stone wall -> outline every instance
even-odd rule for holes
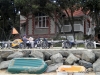
[[[19,49],[21,50],[1,50],[0,53],[0,69],[7,69],[11,59],[16,58],[22,58],[27,57],[31,58],[29,57],[33,58],[31,57],[36,58],[40,58],[42,59],[47,63],[48,67],[46,71],[44,72],[51,72],[56,71],[59,66],[64,65],[80,65],[85,67],[86,69],[86,71],[93,71],[97,73],[99,75],[100,75],[99,73],[100,71],[100,50],[67,50],[69,49],[65,50],[50,50],[44,49],[46,50],[40,49],[34,50],[30,49],[24,50]]]

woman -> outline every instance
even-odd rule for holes
[[[34,47],[34,43],[33,39],[34,41],[33,37],[29,37],[29,42],[31,46],[32,49]]]

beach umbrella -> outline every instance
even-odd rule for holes
[[[19,34],[17,30],[13,27],[12,30],[12,34]]]

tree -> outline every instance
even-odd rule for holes
[[[72,33],[74,37],[74,41],[75,39],[74,26],[74,20],[73,13],[80,8],[80,0],[56,0],[56,4],[61,12],[66,16],[66,19],[67,17],[71,25],[72,29]]]
[[[99,23],[100,19],[99,16],[100,18],[100,0],[84,0],[82,4],[83,10],[85,12],[89,11],[89,14],[92,18],[96,24],[95,31],[96,35],[95,33],[96,36],[100,31],[100,26],[99,28],[100,24],[100,21]]]
[[[28,0],[30,1],[24,0],[14,0],[16,1],[16,5],[18,5],[19,6],[22,13],[25,14],[30,13],[30,12],[34,14],[34,13],[39,12],[45,13],[47,15],[53,19],[56,18],[55,24],[58,26],[59,32],[58,34],[61,33],[61,30],[64,24],[63,25],[63,20],[64,18],[68,18],[69,21],[72,27],[72,32],[75,40],[74,25],[74,20],[73,13],[80,8],[80,0],[43,0],[41,3],[41,0]],[[69,12],[70,10],[70,14]]]
[[[29,0],[31,1],[23,0],[19,0],[21,1],[16,0],[16,5],[18,5],[20,7],[21,13],[25,15],[25,16],[29,13],[31,12],[32,14],[39,13],[37,12],[42,13],[50,17],[54,20],[55,18],[58,19],[59,23],[56,21],[55,20],[55,24],[58,26],[59,32],[60,33],[61,33],[61,29],[63,25],[62,23],[63,23],[61,19],[62,17],[61,12],[63,11],[59,10],[59,8],[58,7],[58,6],[53,3],[49,0],[43,0],[41,3],[41,0]],[[58,16],[56,15],[58,12],[59,15]],[[60,11],[56,11],[54,10],[58,10]],[[56,17],[60,16],[59,17],[59,18]],[[58,24],[60,23],[60,25]],[[61,26],[61,24],[62,24],[62,25]]]
[[[9,29],[8,25],[9,27],[8,22],[8,21],[11,15],[10,15],[12,11],[11,8],[12,10],[11,5],[11,1],[9,0],[0,0],[0,15],[1,13],[0,17],[1,15],[0,24],[1,22],[0,27],[1,35],[0,39],[2,40],[6,40],[8,36],[10,31],[8,31],[10,30],[6,28],[8,27]]]
[[[51,17],[52,17],[53,19],[54,15],[57,21],[55,21],[55,23],[58,27],[59,31],[60,34],[61,32],[61,30],[64,24],[64,22],[63,22],[65,18],[69,18],[68,19],[70,23],[72,28],[72,32],[74,37],[74,41],[75,39],[74,26],[74,20],[73,13],[80,8],[80,0],[51,0],[53,1],[50,0],[49,1],[46,5],[47,5],[46,8],[45,12]]]
[[[37,5],[38,0],[15,0],[16,9],[17,7],[20,11],[22,15],[26,16],[30,13],[34,14],[32,13],[39,11],[39,5]]]

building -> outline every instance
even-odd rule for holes
[[[26,34],[27,36],[31,36],[35,38],[40,37],[44,38],[43,37],[47,38],[54,37],[58,31],[58,29],[56,25],[55,24],[56,17],[53,21],[50,17],[49,17],[41,13],[38,13],[34,15],[30,14],[27,16],[26,25],[25,24],[21,24],[21,30],[22,28],[21,33],[21,35]],[[90,33],[89,33],[91,29],[92,21],[92,19],[88,16],[84,14],[81,10],[78,10],[74,12],[73,15],[75,19],[74,24],[74,29],[76,36],[79,35],[81,36],[77,36],[80,38],[83,37],[84,34],[89,35],[87,34],[92,34]],[[63,32],[69,35],[71,35],[71,30],[72,30],[71,26],[68,21],[68,19],[64,19],[64,25],[61,30],[61,32]]]

